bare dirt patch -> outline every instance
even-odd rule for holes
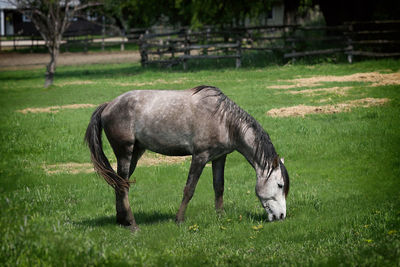
[[[308,89],[297,91],[290,91],[287,93],[294,94],[303,94],[312,95],[329,94],[334,93],[332,94],[342,95],[346,95],[346,92],[353,87],[332,87],[330,88],[326,88],[312,89]]]
[[[76,163],[70,162],[72,163],[48,164],[43,164],[42,167],[45,172],[49,175],[64,173],[74,174],[83,173],[90,173],[94,172],[92,163]],[[157,154],[153,154],[145,153],[138,162],[138,166],[148,166],[163,165],[167,165],[178,164],[183,162],[189,158],[188,156],[182,157],[169,157]],[[112,166],[115,171],[117,167],[115,162]]]
[[[115,52],[73,53],[60,53],[58,60],[58,65],[71,65],[94,64],[99,63],[103,64],[108,63],[117,63],[140,62],[140,55],[138,51],[127,51],[119,52]],[[31,54],[13,53],[0,53],[0,70],[28,69],[44,67],[50,60],[50,56],[46,53],[42,54],[36,53]]]
[[[75,163],[71,162],[71,163],[51,164],[48,165],[44,164],[42,166],[43,170],[49,175],[63,173],[69,173],[73,174],[84,173],[88,173],[93,172],[93,165],[90,163]]]
[[[336,104],[334,105],[313,106],[301,105],[281,108],[269,110],[266,114],[272,117],[294,117],[299,116],[303,117],[310,114],[330,114],[342,112],[349,112],[352,108],[359,107],[367,107],[383,105],[389,101],[391,101],[387,98],[364,98],[362,99],[354,100]]]
[[[72,105],[54,106],[47,107],[41,108],[27,108],[22,110],[18,110],[16,111],[24,114],[33,113],[56,113],[60,111],[60,110],[69,109],[74,109],[87,108],[96,107],[96,105],[92,104],[70,104]]]
[[[372,72],[368,73],[358,73],[349,75],[339,76],[318,76],[306,78],[299,78],[291,80],[283,80],[283,82],[288,82],[291,84],[281,85],[275,85],[269,86],[269,88],[276,89],[288,89],[304,87],[315,87],[320,86],[324,83],[329,82],[364,82],[371,83],[370,87],[371,86],[400,85],[400,72],[384,74],[377,72]]]
[[[68,81],[70,82],[57,83],[56,85],[60,86],[77,85],[83,85],[94,84],[95,82],[88,80],[78,80],[76,81]]]
[[[308,85],[298,83],[296,84],[280,85],[274,85],[268,86],[268,88],[273,89],[289,89],[305,87],[311,87],[322,86],[322,84],[306,84]]]
[[[167,81],[163,79],[158,79],[153,81],[145,82],[136,82],[118,83],[114,83],[115,85],[122,86],[128,86],[126,87],[135,86],[146,86],[150,85],[167,84],[181,84],[187,81],[189,79],[185,78],[181,78],[176,80],[171,81]]]

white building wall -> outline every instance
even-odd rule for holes
[[[14,1],[4,0],[0,0],[0,35],[3,36],[6,34],[6,27],[5,14],[4,10],[16,9],[16,6],[11,3]]]
[[[5,34],[5,23],[4,10],[0,10],[0,36],[4,36]]]
[[[279,4],[274,4],[272,7],[272,18],[268,18],[267,21],[267,25],[283,25],[284,23],[284,4],[282,3],[277,3]]]

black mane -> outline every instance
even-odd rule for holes
[[[269,136],[258,122],[250,115],[225,95],[224,95],[220,89],[212,86],[201,85],[192,89],[194,91],[193,95],[205,90],[207,93],[205,97],[217,97],[217,105],[213,115],[219,116],[221,121],[225,118],[229,132],[230,138],[234,140],[245,134],[247,130],[252,129],[255,134],[255,150],[254,157],[260,159],[259,163],[263,169],[267,168],[267,165],[271,165],[274,158],[278,156],[272,143]],[[284,181],[284,193],[286,197],[288,194],[290,185],[289,176],[284,164],[280,162],[281,171]]]
[[[217,106],[213,114],[219,116],[221,121],[225,119],[229,132],[230,138],[233,140],[237,139],[239,136],[243,136],[249,129],[253,129],[256,138],[254,143],[255,147],[255,152],[254,157],[260,159],[259,163],[264,170],[270,162],[277,156],[277,154],[269,136],[258,122],[249,114],[241,108],[224,94],[220,89],[212,86],[201,85],[192,89],[194,91],[193,95],[206,90],[206,97],[217,97]]]

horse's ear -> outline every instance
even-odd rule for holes
[[[279,157],[280,156],[276,155],[273,160],[272,166],[274,170],[276,168],[279,166]]]
[[[282,158],[280,159],[283,164],[284,164],[284,158]]]

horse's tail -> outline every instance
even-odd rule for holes
[[[125,188],[129,188],[129,182],[121,177],[114,171],[109,162],[103,150],[102,145],[102,132],[103,126],[101,120],[101,114],[108,104],[109,103],[104,103],[99,106],[93,113],[85,134],[85,141],[90,149],[91,155],[91,160],[97,173],[103,177],[110,186],[117,190],[122,190]]]

